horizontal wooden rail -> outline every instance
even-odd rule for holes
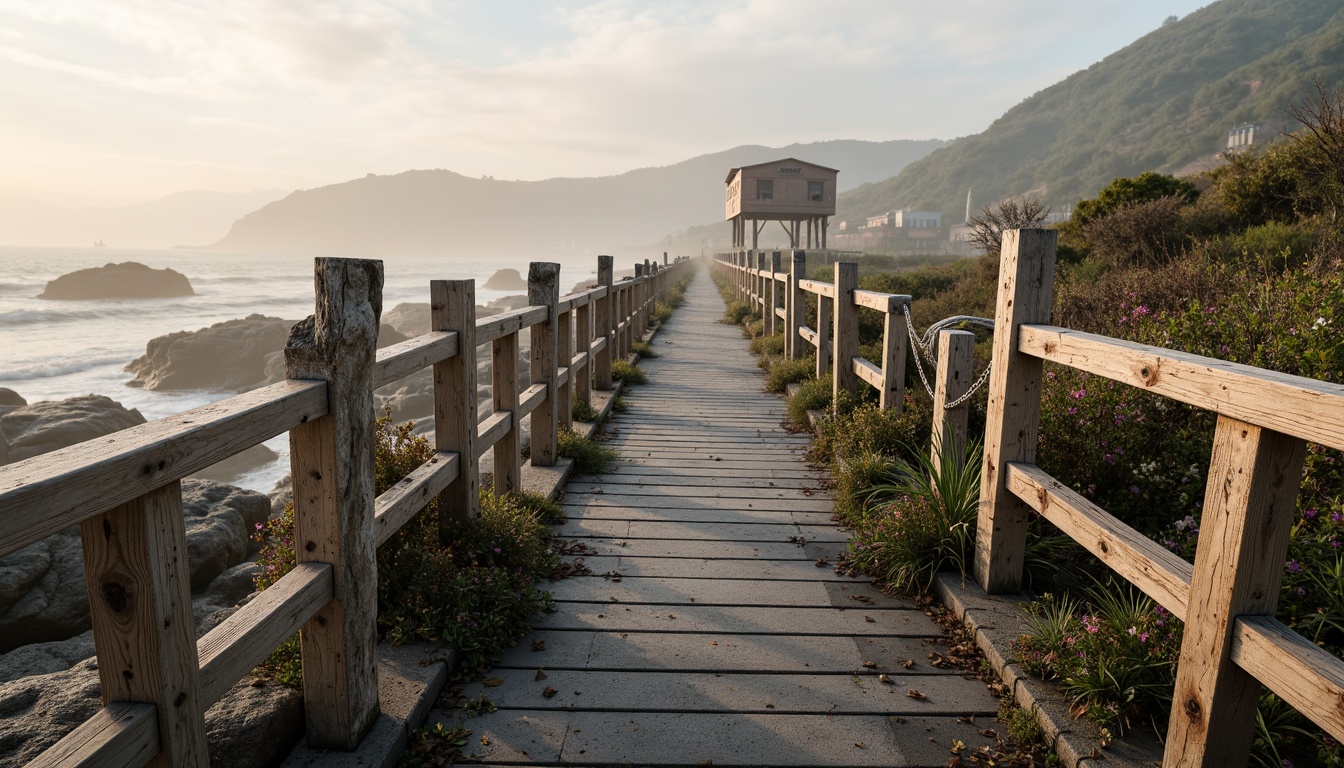
[[[1235,620],[1230,656],[1231,660],[1266,686],[1290,705],[1307,716],[1337,740],[1344,741],[1344,662],[1271,616],[1243,616]]]
[[[786,319],[787,315],[785,307],[775,307],[775,314],[778,318],[782,319]]]
[[[396,381],[429,366],[458,354],[458,334],[453,331],[443,332],[431,332],[378,350],[373,377],[373,385],[375,389]]]
[[[502,436],[508,432],[513,426],[513,413],[509,411],[494,412],[478,425],[476,449],[479,457],[494,446]]]
[[[852,359],[854,373],[874,388],[881,390],[884,385],[884,378],[882,370],[872,363],[863,358],[856,357]]]
[[[524,308],[478,320],[476,326],[477,344],[482,345],[511,334],[545,320],[550,308],[543,306],[530,306]]]
[[[835,295],[834,285],[829,283],[807,279],[799,279],[798,286],[804,291],[833,299]]]
[[[538,383],[530,386],[519,394],[519,402],[517,414],[519,419],[529,414],[546,400],[547,392],[547,385],[544,383]]]
[[[1138,387],[1191,405],[1344,451],[1344,386],[1200,356],[1052,326],[1022,325],[1019,332],[1018,350],[1024,353]]]
[[[590,353],[595,355],[604,350],[608,344],[608,338],[598,338],[593,341],[590,346]]]
[[[807,326],[798,327],[798,335],[809,343],[815,348],[818,344],[818,340],[819,336],[818,332]]]
[[[0,467],[0,556],[4,556],[173,481],[199,471],[284,432],[327,413],[327,383],[319,381],[285,381],[52,452]]]
[[[300,630],[305,623],[333,598],[333,566],[327,563],[308,562],[299,564],[200,639],[197,645],[200,662],[200,682],[203,705],[207,707],[219,700],[233,685],[264,659],[277,647]]]
[[[1132,583],[1178,618],[1184,620],[1187,613],[1193,566],[1179,556],[1140,533],[1035,466],[1011,462],[1007,467],[1006,483],[1009,490],[1125,579]]]
[[[437,451],[423,464],[375,499],[374,531],[376,546],[380,546],[460,475],[460,455],[455,452]]]
[[[865,290],[855,290],[854,295],[854,303],[859,306],[869,308],[889,314],[903,312],[902,308],[910,303],[911,297],[907,295],[891,294]]]
[[[68,768],[98,766],[116,766],[120,768],[140,768],[160,753],[160,741],[156,706],[152,704],[125,702],[114,702],[104,707],[28,764],[26,768]]]

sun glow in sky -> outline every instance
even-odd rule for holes
[[[981,131],[1008,107],[1152,31],[1169,15],[1186,15],[1209,0],[835,0],[686,0],[570,2],[387,0],[381,2],[297,0],[0,0],[0,191],[59,203],[133,204],[185,189],[309,188],[364,175],[433,167],[505,179],[608,175],[749,143],[774,145],[831,139],[951,138]]]

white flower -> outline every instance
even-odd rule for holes
[[[1328,324],[1328,321],[1322,317],[1318,317],[1315,323],[1315,327],[1319,328],[1324,326]]]

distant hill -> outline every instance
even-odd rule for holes
[[[1151,33],[1087,69],[1033,95],[1000,117],[984,132],[960,140],[911,165],[892,178],[853,190],[838,198],[838,217],[851,220],[903,207],[941,211],[948,220],[961,221],[968,189],[972,189],[976,208],[1011,195],[1032,191],[1054,206],[1093,196],[1112,179],[1149,170],[1176,172],[1211,166],[1230,128],[1244,122],[1259,122],[1270,136],[1290,126],[1283,109],[1303,96],[1315,78],[1335,87],[1344,82],[1344,4],[1337,0],[1221,0]]]
[[[388,176],[371,176],[295,193],[242,217],[213,247],[232,250],[317,252],[354,255],[383,255],[407,252],[515,253],[522,250],[553,254],[606,252],[652,243],[673,231],[722,218],[724,178],[731,167],[793,156],[839,169],[841,190],[885,178],[947,143],[939,140],[905,141],[830,141],[781,147],[743,146],[658,168],[644,168],[609,177],[511,181],[471,178],[446,170],[415,170]]]
[[[0,246],[54,246],[87,247],[99,239],[114,248],[171,248],[179,245],[212,242],[224,234],[236,218],[285,195],[283,190],[261,190],[245,193],[228,193],[198,190],[176,193],[154,201],[127,206],[66,208],[19,196],[0,195]]]

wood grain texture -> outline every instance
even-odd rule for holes
[[[373,387],[378,388],[394,382],[458,353],[458,337],[456,332],[432,332],[378,350],[373,375]]]
[[[1344,385],[1337,384],[1051,326],[1023,326],[1018,347],[1024,353],[1109,378],[1208,410],[1344,451]]]
[[[158,720],[154,704],[116,702],[106,706],[26,765],[30,768],[138,768],[147,764],[159,751]]]
[[[0,467],[0,557],[60,532],[84,520],[207,467],[302,423],[326,415],[327,395],[325,382],[283,382],[52,452]]]
[[[600,286],[606,292],[599,299],[595,307],[594,324],[594,338],[604,343],[600,346],[594,344],[591,351],[596,355],[593,370],[593,386],[600,391],[610,391],[613,386],[611,371],[612,356],[614,351],[612,338],[614,307],[613,294],[613,261],[610,255],[598,255],[598,279]]]
[[[860,379],[880,392],[885,388],[883,386],[884,380],[883,371],[871,362],[861,357],[856,357],[852,359],[852,365],[853,373]]]
[[[530,391],[539,389],[541,393],[535,404],[530,403],[530,460],[533,466],[554,466],[557,457],[558,393],[557,368],[559,364],[559,317],[555,307],[559,293],[560,264],[533,261],[529,266],[528,284],[529,303],[547,308],[546,316],[531,328],[530,341]]]
[[[532,413],[547,401],[548,388],[545,383],[538,383],[530,386],[520,393],[516,416],[520,419]]]
[[[1057,232],[1050,229],[1009,230],[1003,233],[992,364],[988,387],[987,420],[977,530],[976,575],[981,587],[991,594],[1013,593],[1021,589],[1028,507],[1006,488],[1005,466],[1010,462],[1034,464],[1039,421],[1041,361],[1017,351],[1018,329],[1022,324],[1047,322],[1050,315]]]
[[[820,296],[823,296],[834,299],[835,295],[835,290],[834,285],[820,281],[808,279],[799,279],[799,286],[803,291]]]
[[[533,325],[544,320],[547,315],[547,307],[531,306],[476,320],[476,340],[479,345],[485,344],[508,335],[516,334],[520,330]]]
[[[453,521],[474,518],[479,514],[479,455],[476,440],[479,419],[477,393],[477,348],[474,280],[432,281],[430,287],[431,327],[442,332],[455,332],[460,336],[459,354],[434,364],[434,443],[436,452],[457,454],[458,475],[439,493],[437,506],[441,541],[447,542]]]
[[[557,327],[557,365],[555,406],[558,431],[567,431],[573,428],[573,394],[575,387],[570,373],[574,370],[575,357],[573,353],[574,345],[574,313],[570,311],[560,312]]]
[[[493,405],[494,413],[508,412],[511,417],[507,423],[508,428],[493,444],[493,490],[496,495],[503,495],[519,488],[521,481],[521,442],[519,432],[521,420],[516,414],[519,404],[519,384],[517,372],[520,352],[518,335],[514,333],[494,340],[492,349]]]
[[[883,409],[890,409],[899,412],[903,409],[906,363],[908,340],[907,326],[904,314],[898,305],[895,311],[889,312],[884,317],[883,356],[881,367],[883,376],[883,382],[880,388],[879,406]]]
[[[426,462],[377,497],[375,501],[374,526],[375,543],[378,547],[384,543],[432,500],[460,476],[460,454],[455,452],[435,452]]]
[[[859,289],[854,291],[854,302],[857,306],[871,309],[888,314],[903,313],[901,308],[912,300],[909,295],[890,294]]]
[[[593,325],[592,326],[593,304],[585,304],[577,309],[575,317],[575,351],[578,352],[570,366],[573,371],[572,391],[574,400],[591,406],[591,397]]]
[[[1200,532],[1163,763],[1169,766],[1245,766],[1254,734],[1259,682],[1231,661],[1232,630],[1237,616],[1275,614],[1305,453],[1303,440],[1219,415],[1200,526]]]
[[[1231,660],[1336,739],[1344,742],[1344,662],[1271,616],[1244,616],[1236,618],[1231,649]]]
[[[851,262],[837,262],[834,266],[835,299],[832,306],[833,314],[832,326],[834,334],[833,359],[831,371],[833,376],[833,393],[836,398],[842,392],[858,395],[860,380],[851,361],[858,356],[859,338],[859,319],[858,310],[853,298],[858,284],[858,265]]]
[[[202,700],[207,707],[219,700],[228,690],[281,644],[291,637],[333,597],[333,567],[327,563],[307,562],[298,565],[201,638],[197,645],[200,662],[200,684]]]
[[[374,496],[372,376],[381,311],[382,263],[374,260],[319,258],[315,262],[316,313],[293,327],[285,348],[286,378],[327,380],[330,414],[291,430],[290,439],[295,515],[295,547],[298,562],[326,562],[334,566],[334,598],[305,625],[301,633],[305,716],[308,744],[318,748],[353,750],[378,716],[376,645],[377,590],[373,522]]]
[[[1178,618],[1184,620],[1188,606],[1193,566],[1179,556],[1135,530],[1035,466],[1012,463],[1007,465],[1007,486],[1009,490],[1125,579],[1137,587]]]
[[[786,289],[786,316],[785,320],[786,358],[792,360],[805,357],[807,350],[800,345],[800,330],[806,326],[806,300],[805,293],[800,286],[800,282],[806,274],[806,255],[804,251],[794,250],[791,254],[791,260]]]
[[[83,555],[103,704],[131,701],[155,704],[161,745],[150,766],[207,766],[209,762],[190,589],[190,577],[180,484],[176,481],[81,523]]]
[[[931,453],[936,465],[943,450],[944,438],[949,438],[947,450],[960,466],[965,457],[969,408],[969,400],[949,410],[945,405],[963,396],[969,389],[972,383],[975,334],[969,331],[943,330],[938,335],[931,440]]]
[[[830,373],[832,365],[832,339],[831,330],[834,300],[819,294],[817,301],[817,326],[815,330],[816,362],[815,377],[819,379]]]
[[[513,412],[507,411],[505,412],[495,412],[483,419],[477,429],[476,448],[478,454],[483,454],[494,446],[502,436],[513,428]]]

